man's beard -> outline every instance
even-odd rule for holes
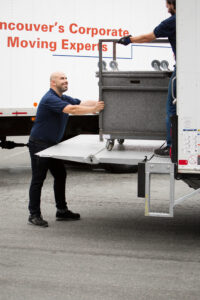
[[[58,87],[59,92],[63,93],[67,91],[68,89],[68,87],[65,88],[61,86],[62,87]]]
[[[169,12],[171,15],[175,15],[176,13],[175,9],[170,9]]]

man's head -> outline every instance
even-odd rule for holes
[[[62,72],[55,72],[51,74],[50,79],[50,86],[57,94],[61,96],[66,90],[67,92],[68,87],[68,83],[66,75]]]
[[[166,5],[168,9],[168,12],[173,15],[176,13],[176,0],[166,0]]]

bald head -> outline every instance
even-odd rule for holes
[[[66,91],[67,91],[68,87],[68,83],[67,78],[65,74],[66,73],[61,72],[57,71],[59,72],[53,72],[50,76],[50,87],[60,96],[62,96],[62,93]]]
[[[58,78],[63,76],[66,77],[66,76],[63,72],[57,71],[58,72],[53,72],[50,76],[50,83],[52,80],[56,80]]]

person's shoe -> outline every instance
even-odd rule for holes
[[[28,219],[29,224],[38,226],[43,227],[48,227],[48,222],[44,220],[42,216],[40,215],[41,216],[34,215],[30,215]]]
[[[155,149],[154,152],[155,156],[164,157],[169,157],[170,155],[170,147],[166,146],[167,147]]]
[[[56,216],[56,220],[59,221],[75,220],[79,220],[80,218],[80,214],[78,213],[74,213],[71,211],[66,209],[64,212],[62,212],[58,210],[57,209]]]

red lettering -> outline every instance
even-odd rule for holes
[[[124,30],[123,37],[125,35],[129,35],[129,31],[128,30]]]
[[[64,26],[63,25],[59,25],[59,33],[64,33]]]
[[[111,30],[111,29],[107,29],[107,34],[109,37]]]
[[[99,33],[101,35],[105,35],[106,32],[104,28],[100,28]]]
[[[9,23],[8,26],[9,30],[14,30],[15,28],[15,24],[13,23]]]
[[[73,27],[78,27],[78,25],[74,23],[70,24],[69,28],[70,32],[75,34],[76,32],[77,34],[77,30],[74,30],[73,32]]]
[[[1,31],[2,29],[7,30],[7,23],[5,22],[0,22],[0,27]]]
[[[87,43],[86,45],[85,43],[85,50],[89,51],[90,49],[91,51],[91,44]]]
[[[53,42],[53,41],[49,43],[50,49],[50,51],[53,51],[51,52],[56,51],[57,47],[57,46],[56,42]]]
[[[79,29],[79,33],[82,34],[86,33],[85,32],[85,28],[84,27],[80,27]]]
[[[16,38],[10,37],[8,37],[7,42],[7,47],[19,47],[19,37],[14,37]]]
[[[20,42],[21,47],[26,48],[28,45],[28,41],[24,40]]]
[[[108,50],[107,45],[102,45],[102,49],[103,51],[107,51]]]
[[[92,32],[91,35],[93,38],[95,34],[96,36],[98,32],[98,29],[96,28],[92,28]]]
[[[28,31],[32,31],[32,24],[25,24],[25,30]]]
[[[48,26],[44,24],[41,26],[41,30],[44,32],[47,32],[48,30]]]
[[[70,50],[76,50],[76,45],[75,47],[76,43],[70,43],[71,47],[70,45]]]
[[[112,36],[117,36],[118,34],[116,29],[113,29],[112,32]]]
[[[99,44],[92,44],[92,49],[93,51],[96,50],[95,48],[97,48],[98,51],[99,49]]]
[[[41,25],[39,24],[33,24],[33,26],[35,30],[35,31],[39,31]]]
[[[35,47],[36,41],[29,41],[30,47],[33,48]],[[39,48],[39,47],[38,46],[38,48]]]
[[[122,36],[124,36],[129,35],[129,31],[126,30],[124,31]]]
[[[52,32],[52,30],[54,26],[55,25],[49,25],[49,31]]]
[[[62,49],[64,49],[68,50],[68,45],[69,45],[68,41],[70,40],[66,39],[63,39],[62,42]]]
[[[17,30],[21,31],[22,30],[24,29],[24,25],[22,23],[18,23],[16,26]]]
[[[84,49],[84,45],[81,43],[77,43],[77,51],[78,53],[82,50]]]
[[[122,37],[123,36],[122,33],[122,29],[120,27],[119,32],[119,36]]]

